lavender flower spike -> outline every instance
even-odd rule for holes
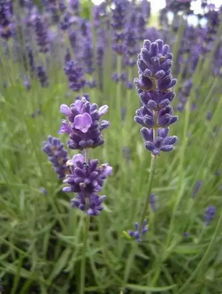
[[[72,159],[68,161],[67,165],[69,166],[70,172],[63,182],[69,185],[63,188],[63,192],[72,192],[77,193],[77,196],[71,200],[72,206],[84,211],[89,215],[98,215],[103,208],[102,203],[105,200],[106,196],[99,196],[98,193],[102,188],[105,180],[112,172],[112,167],[106,164],[99,165],[98,160],[86,160],[82,154],[76,154]]]
[[[48,136],[48,137],[47,141],[43,142],[43,146],[42,150],[48,155],[49,162],[50,161],[54,167],[54,169],[60,179],[64,179],[67,172],[68,172],[68,168],[66,164],[67,160],[68,160],[67,151],[65,150],[63,145],[59,139],[51,136]]]
[[[73,60],[70,60],[66,61],[64,69],[65,73],[67,76],[69,82],[69,86],[71,90],[76,91],[78,91],[82,89],[86,84],[86,80],[84,79],[84,75],[82,67],[79,66],[77,62],[74,62]]]
[[[138,242],[141,242],[142,241],[142,237],[148,230],[148,228],[147,221],[144,221],[141,229],[140,227],[141,226],[137,223],[134,224],[135,228],[135,231],[128,231],[129,235],[133,238]]]
[[[0,1],[0,37],[1,37],[7,40],[11,37],[12,37],[14,30],[14,25],[12,21],[13,13],[13,4],[11,0],[6,0],[8,1]]]
[[[177,116],[173,116],[173,109],[170,105],[174,97],[173,87],[176,83],[176,79],[172,78],[171,71],[172,59],[172,55],[169,50],[169,45],[164,44],[162,40],[156,40],[155,42],[151,42],[146,39],[138,57],[138,68],[139,78],[134,79],[142,105],[136,112],[135,121],[143,126],[141,133],[145,142],[145,146],[153,155],[157,155],[162,151],[171,151],[173,148],[177,140],[177,136],[168,136],[169,126],[177,121]]]
[[[97,104],[90,102],[89,97],[84,96],[82,97],[78,97],[74,103],[69,106],[62,104],[60,107],[60,112],[64,114],[67,118],[67,120],[63,120],[62,124],[60,128],[59,133],[65,133],[69,134],[70,139],[68,143],[69,148],[74,149],[78,149],[82,150],[86,148],[93,148],[100,145],[104,143],[101,133],[101,131],[109,126],[109,122],[105,120],[100,121],[100,117],[105,114],[109,110],[107,105],[98,108]]]
[[[216,207],[212,205],[210,206],[208,206],[205,210],[204,217],[204,221],[206,225],[209,225],[214,218],[216,213]]]

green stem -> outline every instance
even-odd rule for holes
[[[121,103],[122,101],[120,95],[121,97],[121,82],[119,82],[121,81],[117,82],[116,94],[116,98],[117,108],[120,120],[121,122],[121,109],[122,103]],[[121,64],[122,60],[120,55],[117,55],[117,71],[118,77],[120,76],[122,68],[121,70]]]
[[[183,134],[183,143],[181,147],[180,165],[179,168],[180,177],[179,186],[179,192],[177,195],[177,197],[174,205],[171,219],[170,224],[170,226],[167,237],[166,248],[169,246],[170,241],[174,228],[174,224],[178,207],[184,192],[185,186],[185,182],[184,165],[185,153],[188,139],[187,135],[188,131],[189,120],[190,114],[190,101],[188,100],[187,104],[186,102],[185,114],[185,118]]]
[[[174,231],[174,225],[179,204],[184,193],[185,187],[185,182],[184,165],[185,153],[188,139],[187,137],[189,121],[190,113],[190,101],[188,100],[186,104],[185,113],[185,119],[183,133],[183,143],[181,147],[180,165],[179,168],[180,179],[179,184],[179,191],[176,198],[172,213],[172,215],[168,232],[166,239],[165,250],[163,250],[163,253],[157,261],[156,264],[156,270],[153,272],[155,273],[151,283],[152,286],[155,286],[161,272],[161,266],[163,261],[166,260],[171,249],[171,246],[170,246],[172,235]]]
[[[87,243],[89,228],[89,218],[88,214],[86,217],[84,214],[84,220],[85,224],[83,240],[82,255],[81,263],[80,276],[80,294],[84,294],[85,292],[85,283],[86,265],[86,259]]]
[[[146,217],[147,212],[149,205],[149,198],[150,192],[151,194],[153,180],[155,163],[155,156],[151,156],[150,166],[150,170],[148,182],[148,187],[147,191],[148,197],[146,198],[146,202],[143,209],[142,216],[141,214],[140,226],[139,230],[141,231],[143,226],[143,223]],[[134,242],[132,248],[132,249],[128,258],[124,274],[124,283],[127,283],[130,273],[135,256],[136,251],[137,247],[138,244]]]
[[[140,224],[140,230],[142,230],[143,224],[143,223],[145,220],[148,208],[149,208],[149,204],[150,196],[149,198],[152,189],[153,179],[154,175],[155,163],[156,156],[151,155],[150,168],[150,172],[148,182],[147,196],[146,200],[141,217]]]

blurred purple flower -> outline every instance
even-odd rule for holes
[[[138,242],[141,242],[142,240],[142,238],[148,230],[148,228],[147,221],[144,221],[143,225],[142,223],[142,227],[140,227],[140,224],[136,223],[134,224],[135,228],[135,230],[133,231],[128,231],[129,235],[133,238]]]
[[[64,69],[65,73],[66,74],[69,81],[69,85],[70,89],[74,91],[78,91],[82,89],[85,86],[86,82],[85,78],[84,77],[84,73],[82,68],[78,63],[73,61],[74,60],[70,60],[66,61]]]
[[[216,212],[216,207],[212,205],[209,206],[205,209],[204,218],[205,225],[209,225],[211,223],[215,216]]]

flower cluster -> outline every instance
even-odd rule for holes
[[[76,154],[72,159],[68,161],[68,165],[70,169],[70,175],[69,173],[64,181],[69,186],[64,187],[62,191],[68,192],[72,192],[77,193],[77,196],[71,200],[72,206],[80,209],[84,211],[90,215],[98,215],[102,208],[102,203],[107,196],[98,196],[97,194],[102,188],[105,180],[112,172],[112,168],[107,164],[99,165],[98,160],[86,160],[82,154]]]
[[[122,54],[124,53],[124,49],[125,47],[123,43],[125,38],[124,27],[125,27],[126,15],[126,11],[127,13],[129,3],[128,0],[115,0],[114,3],[114,8],[112,11],[112,24],[111,22],[113,29],[113,45],[112,47],[114,51],[118,54]]]
[[[13,35],[13,31],[12,14],[13,16],[12,2],[11,0],[7,0],[5,1],[0,1],[0,36],[5,39],[7,40]]]
[[[98,108],[97,104],[90,102],[89,95],[84,97],[77,97],[74,103],[69,106],[63,103],[60,107],[60,110],[68,119],[63,121],[59,133],[67,133],[71,139],[67,142],[70,149],[78,149],[82,151],[82,154],[77,154],[72,157],[72,159],[68,160],[67,152],[64,150],[63,145],[59,139],[49,136],[47,141],[44,142],[43,146],[43,150],[48,156],[53,165],[56,172],[66,185],[63,189],[64,192],[67,192],[78,193],[71,201],[71,205],[83,211],[89,215],[98,215],[103,208],[102,204],[106,196],[99,196],[98,194],[102,189],[105,180],[112,172],[112,167],[107,164],[99,164],[98,160],[94,159],[88,159],[86,148],[95,147],[102,144],[103,140],[100,132],[109,125],[108,121],[100,121],[100,117],[106,113],[108,109],[107,105]]]
[[[48,136],[48,137],[47,141],[43,142],[43,147],[42,149],[48,156],[49,161],[51,162],[53,166],[55,171],[60,179],[64,179],[65,178],[65,174],[68,172],[68,168],[66,164],[66,163],[68,159],[67,151],[64,148],[64,146],[59,139],[51,136]]]
[[[48,32],[47,28],[44,23],[42,18],[41,17],[37,15],[34,19],[34,25],[36,36],[36,40],[39,47],[39,51],[43,53],[45,53],[49,51],[49,43]]]
[[[86,80],[84,78],[84,73],[82,67],[77,64],[77,62],[72,61],[74,60],[70,60],[65,63],[64,71],[69,81],[69,85],[70,89],[74,91],[78,91],[82,89],[85,85],[86,84]]]
[[[47,87],[48,85],[48,79],[47,74],[43,66],[37,66],[36,69],[36,73],[42,87]]]
[[[146,221],[144,221],[142,227],[137,223],[134,224],[135,230],[133,231],[128,231],[129,235],[133,238],[138,242],[141,242],[142,240],[143,235],[148,231],[148,226]]]
[[[74,149],[78,149],[82,150],[86,148],[92,148],[101,145],[104,141],[101,134],[101,131],[109,126],[109,122],[105,120],[100,121],[100,117],[105,114],[108,110],[107,104],[99,108],[96,103],[90,103],[89,97],[85,96],[86,97],[78,97],[74,103],[69,106],[62,104],[60,108],[60,112],[64,114],[67,118],[67,120],[63,120],[59,133],[67,133],[70,138],[68,142],[69,148]]]
[[[205,210],[204,217],[204,221],[206,225],[209,225],[214,218],[216,213],[216,207],[212,205],[208,206]]]
[[[143,48],[142,48],[138,58],[138,66],[139,78],[134,79],[142,105],[136,112],[135,121],[143,126],[141,133],[145,141],[145,146],[153,155],[157,155],[162,151],[170,151],[172,150],[177,139],[175,136],[168,136],[169,126],[177,120],[177,116],[173,116],[173,109],[170,104],[174,97],[174,93],[171,88],[176,84],[176,80],[172,78],[171,71],[172,59],[172,55],[169,51],[169,45],[164,44],[162,40],[157,40],[151,43],[149,40],[145,40]]]

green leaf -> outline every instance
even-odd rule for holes
[[[132,284],[126,284],[125,288],[126,288],[138,291],[150,291],[154,292],[167,291],[176,287],[176,284],[170,286],[162,287],[155,287],[143,286]]]

